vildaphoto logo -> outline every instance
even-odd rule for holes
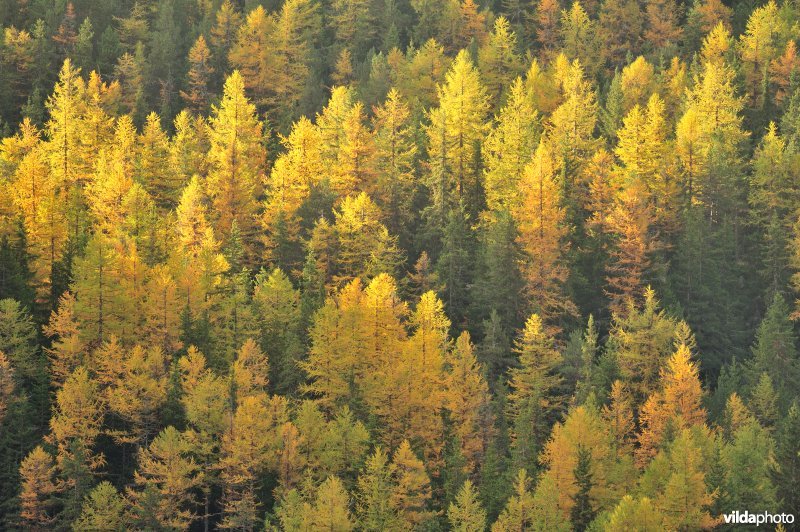
[[[795,517],[793,514],[779,513],[773,514],[768,512],[754,513],[748,511],[740,512],[739,510],[723,515],[726,524],[753,524],[757,526],[764,524],[793,524],[795,521]]]

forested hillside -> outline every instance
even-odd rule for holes
[[[800,513],[800,376],[795,323],[800,311],[800,1],[582,0],[117,0],[0,0],[0,530],[260,530],[593,531],[733,529],[721,517],[732,511]]]

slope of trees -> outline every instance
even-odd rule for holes
[[[476,3],[472,0],[362,0],[59,2],[0,0],[0,526],[3,530],[698,530],[724,526],[721,515],[736,510],[800,513],[800,363],[796,336],[800,305],[800,19],[795,0],[727,4],[719,0],[603,0]]]

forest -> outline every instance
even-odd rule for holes
[[[800,0],[172,0],[0,0],[0,529],[34,531],[578,531],[790,530],[800,509],[800,129]],[[776,513],[784,519],[761,527],[730,523],[730,513]]]

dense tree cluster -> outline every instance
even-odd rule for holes
[[[693,530],[724,526],[721,515],[734,510],[800,512],[800,369],[793,321],[800,315],[800,7],[796,0],[743,2],[656,0],[507,0],[477,4],[472,0],[245,0],[0,1],[0,528],[16,530],[544,530]]]

